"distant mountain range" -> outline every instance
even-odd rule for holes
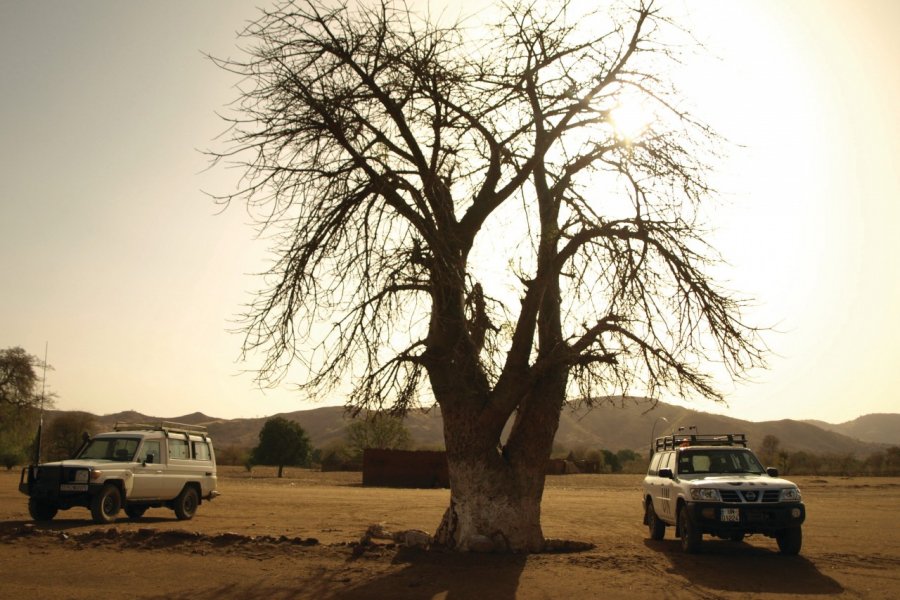
[[[833,424],[817,420],[806,420],[805,422],[821,428],[864,441],[884,443],[900,447],[900,414],[887,413],[865,415],[851,421],[839,424]]]
[[[753,422],[689,409],[660,402],[653,408],[649,400],[637,398],[614,398],[594,408],[565,409],[562,415],[555,442],[557,448],[574,449],[631,449],[645,455],[649,447],[652,429],[657,437],[683,427],[695,426],[699,433],[741,432],[747,434],[752,446],[757,449],[766,435],[774,435],[780,440],[782,449],[792,452],[802,451],[820,454],[848,454],[864,457],[889,445],[900,445],[900,414],[872,414],[838,425],[817,421],[788,420]],[[219,447],[231,446],[252,447],[257,443],[259,432],[267,418],[237,419],[226,420],[197,413],[165,418],[129,411],[95,417],[101,428],[112,428],[116,421],[135,422],[153,422],[164,420],[205,426]],[[343,439],[345,428],[351,422],[342,407],[322,407],[276,415],[298,422],[306,431],[315,447],[326,447]],[[435,408],[428,411],[408,414],[405,423],[416,447],[427,449],[443,448],[443,427],[439,410]]]

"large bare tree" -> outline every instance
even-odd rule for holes
[[[246,58],[217,61],[242,77],[228,145],[215,158],[240,164],[245,174],[237,191],[221,200],[246,203],[273,245],[275,259],[255,303],[247,311],[245,351],[264,355],[261,377],[275,382],[300,368],[306,389],[320,393],[351,377],[353,408],[401,412],[436,400],[442,413],[451,484],[451,502],[435,535],[437,542],[461,550],[540,551],[545,545],[540,518],[545,466],[567,397],[584,399],[638,391],[653,398],[663,391],[720,398],[707,365],[716,363],[737,375],[762,361],[756,330],[740,322],[740,303],[710,280],[709,268],[719,257],[705,242],[700,212],[710,194],[705,178],[716,136],[684,110],[666,78],[674,53],[663,31],[671,25],[650,3],[585,15],[564,1],[501,5],[496,26],[485,28],[473,21],[444,26],[393,2],[346,4],[314,0],[283,3],[265,12],[244,31]],[[630,107],[648,116],[643,127],[627,130],[616,116]]]

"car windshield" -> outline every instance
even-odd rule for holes
[[[105,460],[120,462],[132,462],[140,440],[133,438],[95,438],[83,449],[78,458],[82,459]]]
[[[747,473],[752,474],[763,474],[765,470],[753,454],[749,451],[733,449],[710,450],[709,449],[682,451],[679,456],[677,468],[679,476],[686,475],[733,474]]]

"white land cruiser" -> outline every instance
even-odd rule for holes
[[[782,554],[797,555],[802,545],[802,524],[805,518],[805,510],[798,487],[790,481],[778,478],[777,468],[764,469],[755,455],[748,447],[745,434],[687,435],[677,434],[656,439],[654,452],[643,487],[644,521],[653,540],[663,539],[667,526],[674,526],[684,552],[693,553],[700,549],[703,533],[740,542],[747,534],[760,534],[775,538]]]
[[[117,423],[113,432],[99,434],[87,439],[73,459],[30,466],[23,469],[18,489],[29,497],[29,512],[36,521],[52,520],[58,511],[78,506],[89,508],[95,523],[108,523],[114,521],[122,507],[129,518],[138,519],[151,507],[167,507],[174,510],[176,517],[183,520],[192,518],[202,500],[210,500],[218,495],[216,467],[212,441],[203,427],[166,422],[151,425]]]

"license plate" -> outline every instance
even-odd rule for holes
[[[739,522],[740,518],[739,509],[735,508],[722,508],[720,516],[721,521],[726,522]]]
[[[87,491],[88,487],[87,484],[60,484],[60,491]]]

